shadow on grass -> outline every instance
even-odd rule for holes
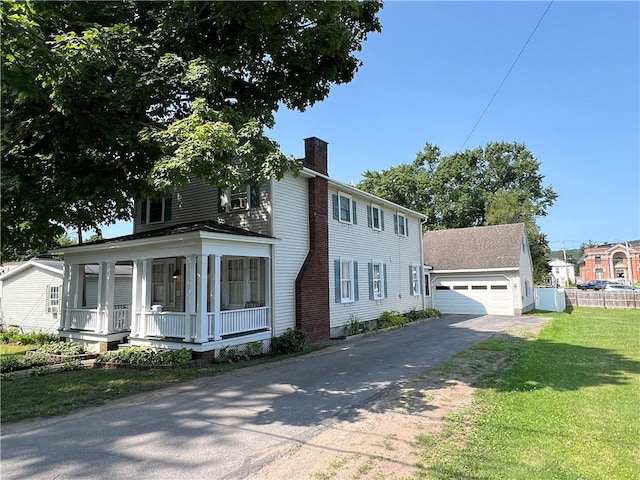
[[[504,372],[496,372],[485,375],[475,385],[482,388],[493,388],[499,391],[522,391],[549,388],[560,391],[578,390],[582,388],[606,385],[624,385],[631,382],[630,374],[640,374],[640,362],[608,349],[553,342],[541,339],[530,341],[518,338],[510,337],[507,342],[511,345],[511,350],[516,353],[510,368]]]

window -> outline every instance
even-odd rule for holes
[[[401,236],[408,236],[408,220],[406,216],[402,214],[398,213],[394,215],[394,233],[395,233]]]
[[[595,278],[598,279],[604,279],[604,276],[603,269],[599,268],[598,267],[595,271]]]
[[[415,265],[409,266],[410,272],[410,294],[413,296],[420,296],[420,277],[419,273],[420,271],[419,266]]]
[[[260,188],[257,184],[240,188],[219,189],[219,212],[227,212],[227,213],[247,210],[251,208],[256,208],[260,206]]]
[[[46,287],[46,313],[58,313],[60,305],[60,286],[56,285],[51,285]]]
[[[602,261],[601,256],[597,255],[596,257],[595,255],[595,264],[597,265],[601,265]]]
[[[351,196],[340,192],[336,195],[332,195],[333,218],[341,222],[346,223],[357,224],[356,206],[356,202],[352,200]]]
[[[152,296],[151,300],[153,304],[161,305],[165,307],[175,307],[176,303],[176,279],[172,277],[176,271],[176,265],[175,260],[162,260],[154,261],[152,268]]]
[[[368,226],[373,229],[380,231],[384,230],[384,221],[383,212],[379,206],[375,204],[371,204],[370,206],[367,206],[367,212]]]
[[[386,265],[381,262],[373,262],[369,264],[369,296],[371,300],[379,300],[387,297],[386,276]]]
[[[147,199],[142,201],[141,206],[141,223],[143,224],[158,223],[171,220],[171,198],[169,197],[164,199]]]
[[[224,282],[222,288],[222,303],[224,308],[231,309],[236,309],[245,308],[249,306],[263,306],[265,301],[264,290],[264,284],[265,260],[261,258],[227,258],[223,264],[223,273]]]
[[[336,303],[350,303],[358,300],[358,281],[357,262],[347,259],[335,260],[334,266],[335,272],[335,299]]]
[[[616,266],[625,264],[624,263],[624,255],[621,253],[616,253],[614,256],[614,265]]]

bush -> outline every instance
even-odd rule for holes
[[[18,357],[14,355],[6,355],[0,359],[0,372],[3,373],[11,372],[20,368],[24,365],[24,362]]]
[[[221,348],[218,352],[217,361],[223,363],[232,363],[248,359],[248,355],[236,347],[226,346]]]
[[[29,365],[32,367],[38,367],[47,365],[51,363],[51,359],[48,353],[38,351],[26,357],[25,358],[24,363]]]
[[[98,362],[139,365],[165,365],[182,364],[191,360],[192,354],[191,350],[185,348],[178,350],[169,350],[161,352],[157,352],[150,347],[127,347],[120,349],[106,352],[98,356],[96,360]]]
[[[281,336],[273,338],[271,341],[271,352],[277,355],[282,354],[284,355],[302,351],[306,349],[308,345],[308,336],[305,330],[288,328]]]
[[[384,311],[378,320],[378,328],[386,328],[394,326],[405,326],[407,323],[407,319],[403,315],[396,311]]]
[[[407,312],[404,315],[406,319],[410,322],[428,318],[440,317],[441,316],[440,312],[436,309],[430,308],[422,310],[415,310]]]
[[[22,333],[15,329],[7,329],[0,332],[0,341],[3,343],[8,343],[26,345],[40,345],[51,342],[56,342],[59,340],[59,336],[55,334],[41,332],[37,331],[28,333]]]
[[[82,363],[82,361],[78,360],[72,360],[65,362],[60,366],[59,371],[73,371],[82,370],[86,368]]]
[[[46,343],[37,348],[37,352],[42,352],[50,354],[61,355],[78,355],[86,353],[84,346],[81,343],[72,341],[68,342],[57,341],[59,342],[52,342]]]

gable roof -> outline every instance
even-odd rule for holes
[[[525,227],[523,223],[430,231],[423,233],[423,246],[425,262],[432,266],[434,271],[443,270],[463,270],[502,269],[519,268]]]
[[[33,258],[33,259],[29,260],[1,275],[0,276],[0,280],[3,281],[22,271],[32,267],[39,268],[61,277],[63,274],[63,268],[64,262],[58,260]]]

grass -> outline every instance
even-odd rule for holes
[[[637,311],[580,308],[567,313],[549,314],[552,318],[536,340],[493,338],[475,348],[507,353],[511,359],[508,367],[480,378],[475,404],[472,411],[452,419],[452,429],[438,439],[439,446],[434,449],[432,439],[418,438],[418,444],[423,444],[420,465],[430,465],[416,474],[416,478],[485,480],[494,479],[530,480],[541,479],[640,479],[640,319]],[[470,426],[470,433],[456,434],[455,425],[462,421]],[[455,359],[444,367],[455,372]]]
[[[258,359],[234,363],[211,364],[206,366],[184,369],[152,370],[147,371],[124,369],[107,370],[103,369],[93,369],[64,372],[34,377],[15,378],[11,380],[3,380],[0,391],[0,424],[41,417],[50,417],[70,413],[86,407],[101,405],[108,401],[132,395],[151,391],[194,379],[211,376],[260,363],[273,362],[319,349],[318,345],[313,345],[303,352],[286,356],[262,357]]]
[[[24,345],[4,344],[0,344],[0,358],[9,355],[24,356],[26,351],[34,349],[34,345]]]

